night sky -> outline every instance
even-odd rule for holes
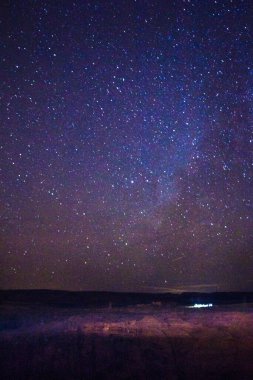
[[[252,0],[153,0],[53,1],[12,0],[1,2],[0,103],[1,204],[0,283],[1,288],[41,288],[83,290],[161,291],[172,290],[253,290],[253,5]]]

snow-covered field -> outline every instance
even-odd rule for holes
[[[10,304],[1,307],[0,326],[0,373],[1,379],[111,379],[160,379],[194,380],[201,379],[229,379],[253,380],[253,308],[240,306],[220,307],[204,310],[187,309],[182,307],[174,308],[152,305],[102,309],[56,308],[52,307]]]

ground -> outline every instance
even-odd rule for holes
[[[69,308],[38,305],[12,304],[1,305],[0,328],[0,353],[1,379],[20,380],[39,379],[68,379],[72,380],[85,379],[151,379],[199,380],[197,379],[248,380],[253,379],[253,307],[240,305],[216,307],[206,310],[196,310],[183,307],[174,307],[158,305],[138,305],[119,308],[110,307],[85,309],[76,307]]]

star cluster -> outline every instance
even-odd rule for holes
[[[45,288],[85,290],[130,290],[139,291],[178,288],[187,289],[252,290],[253,284],[253,180],[253,3],[249,0],[174,0],[45,1],[14,1],[2,3],[0,24],[1,34],[1,139],[0,143],[1,165],[1,240],[0,263],[3,270],[0,276],[1,286],[5,288]]]

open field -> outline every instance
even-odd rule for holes
[[[175,379],[179,380],[190,379],[232,379],[248,380],[253,379],[253,307],[249,305],[219,306],[206,310],[187,309],[182,306],[165,306],[158,304],[103,308],[57,307],[40,304],[35,305],[24,303],[5,303],[1,306],[0,327],[0,369],[1,379],[119,379]]]

